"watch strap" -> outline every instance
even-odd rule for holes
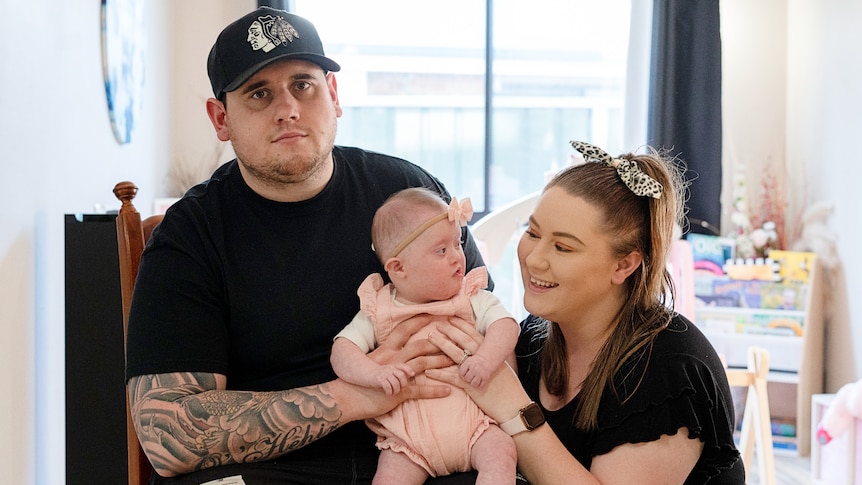
[[[515,417],[503,423],[498,424],[500,428],[509,435],[512,436],[516,434],[527,430],[526,426],[520,413],[520,411]]]

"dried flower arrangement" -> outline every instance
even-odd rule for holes
[[[211,175],[222,163],[223,155],[227,144],[219,142],[210,153],[202,155],[196,158],[183,156],[178,156],[173,159],[167,175],[168,183],[169,197],[181,197],[188,189],[201,182],[208,179]]]
[[[775,174],[773,163],[766,163],[760,189],[760,204],[753,210],[748,203],[749,195],[744,176],[744,166],[740,166],[735,175],[733,211],[731,217],[734,232],[728,236],[736,241],[735,253],[737,258],[764,258],[771,249],[786,249],[788,245],[785,230],[786,196],[781,173]]]

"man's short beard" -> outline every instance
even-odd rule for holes
[[[305,159],[299,164],[289,161],[281,161],[278,163],[268,162],[262,166],[245,164],[239,158],[239,163],[243,163],[246,170],[260,181],[268,185],[277,186],[296,184],[300,184],[311,178],[322,170],[324,163],[321,158],[316,156],[311,160]],[[290,170],[296,167],[303,167],[303,170]]]

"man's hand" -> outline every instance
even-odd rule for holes
[[[426,399],[444,397],[449,395],[451,391],[450,387],[442,384],[438,385],[418,385],[411,382],[402,388],[400,392],[389,395],[380,389],[351,384],[341,379],[337,379],[322,385],[336,400],[342,413],[342,422],[368,419],[382,415],[390,411],[403,402],[412,399]]]
[[[407,343],[410,338],[428,324],[443,317],[422,314],[411,318],[399,324],[392,332],[385,342],[368,355],[380,365],[402,363],[409,365],[416,374],[420,374],[429,369],[446,367],[453,364],[452,360],[437,347],[429,342],[427,338],[420,339]]]

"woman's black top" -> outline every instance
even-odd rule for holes
[[[744,484],[744,466],[733,441],[734,408],[724,368],[715,350],[698,328],[684,317],[677,314],[666,329],[657,335],[652,344],[630,358],[615,378],[618,397],[608,388],[603,394],[598,415],[598,428],[592,432],[577,428],[574,423],[578,396],[558,410],[550,411],[542,407],[550,426],[572,455],[589,470],[593,457],[605,454],[622,444],[655,441],[663,435],[673,435],[681,428],[687,428],[690,437],[704,441],[703,453],[684,484]],[[544,339],[537,317],[529,316],[522,324],[522,333],[516,350],[520,378],[531,398],[539,403],[540,357]]]

